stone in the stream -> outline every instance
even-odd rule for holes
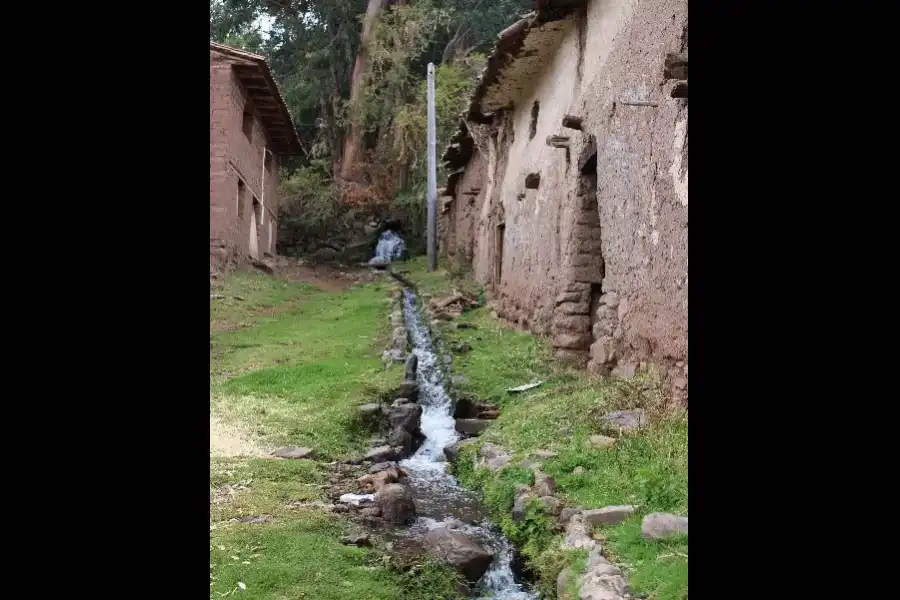
[[[457,432],[478,436],[491,422],[490,420],[472,419],[456,419],[455,426]]]
[[[373,448],[365,455],[364,460],[371,460],[374,462],[381,462],[394,460],[397,458],[397,454],[391,446],[386,445]]]
[[[376,473],[397,467],[397,463],[394,461],[387,461],[374,464],[369,468],[369,473],[374,475]]]
[[[414,402],[418,401],[419,387],[417,382],[413,380],[404,380],[395,393],[395,398],[407,398]]]
[[[610,506],[598,509],[593,509],[584,511],[584,517],[587,522],[593,526],[608,525],[614,525],[623,522],[635,513],[637,507],[630,505],[621,505],[617,506]]]
[[[464,446],[473,444],[477,442],[477,440],[471,439],[467,439],[444,447],[443,453],[451,463],[458,461],[460,449]]]
[[[482,468],[486,468],[493,472],[501,471],[510,461],[512,457],[509,453],[505,452],[500,446],[490,443],[483,444],[478,453],[477,467]]]
[[[371,540],[369,535],[365,534],[358,535],[353,535],[342,537],[341,540],[342,544],[355,546],[360,547],[371,547],[372,545]]]
[[[667,513],[652,513],[644,517],[641,528],[643,538],[649,540],[658,540],[677,535],[688,535],[688,518]]]
[[[591,538],[589,528],[581,514],[576,514],[570,518],[566,527],[564,539],[560,547],[565,550],[582,549],[592,550],[597,544],[595,540]]]
[[[393,406],[389,411],[387,416],[389,424],[393,428],[400,428],[412,434],[419,430],[422,412],[422,408],[419,404],[410,403],[397,406]]]
[[[537,472],[535,476],[534,490],[538,496],[552,496],[556,489],[555,481],[551,475],[545,473]]]
[[[393,483],[385,486],[375,494],[375,503],[381,510],[381,515],[386,521],[394,523],[405,523],[411,520],[415,517],[416,509],[411,493],[406,486],[397,483]]]
[[[628,581],[621,570],[604,558],[599,547],[595,547],[589,554],[587,567],[579,580],[579,599],[584,600],[625,600],[630,598]]]
[[[415,380],[418,364],[418,359],[417,354],[411,353],[406,361],[404,379],[407,380]]]
[[[290,459],[314,459],[315,453],[313,449],[304,447],[288,446],[289,447],[284,447],[274,451],[272,455],[279,458]]]
[[[393,429],[388,439],[389,444],[394,448],[395,454],[398,457],[407,456],[413,452],[414,440],[413,436],[407,431],[400,427]]]
[[[608,436],[596,434],[597,435],[591,435],[588,441],[589,446],[594,449],[609,449],[615,446],[616,442],[616,439]]]
[[[445,527],[437,527],[426,534],[424,541],[427,552],[432,556],[458,571],[470,582],[476,582],[486,572],[493,560],[493,556],[470,537],[466,534],[458,530]]]
[[[643,409],[639,408],[638,409],[617,411],[611,412],[604,415],[600,418],[610,430],[617,431],[629,431],[638,429],[646,424],[646,417]]]

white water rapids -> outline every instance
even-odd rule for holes
[[[490,524],[482,508],[473,494],[460,486],[452,475],[447,472],[443,448],[459,440],[452,414],[452,402],[443,386],[443,377],[427,328],[423,326],[416,305],[416,295],[406,287],[403,292],[403,314],[413,351],[418,358],[417,381],[419,385],[419,402],[422,407],[421,429],[426,438],[421,447],[409,458],[401,462],[401,466],[410,474],[409,484],[414,496],[419,517],[410,529],[413,534],[422,533],[451,520],[461,522],[460,529],[473,537],[495,556],[489,569],[477,584],[473,598],[480,600],[536,600],[538,595],[516,581],[512,569],[513,549],[509,541]]]
[[[390,230],[385,230],[379,238],[373,258],[369,260],[370,264],[377,262],[388,263],[402,259],[406,249],[405,242],[402,237]]]

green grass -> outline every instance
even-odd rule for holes
[[[323,456],[346,458],[366,445],[368,435],[351,435],[353,407],[385,393],[401,376],[398,367],[385,371],[379,359],[389,334],[386,293],[387,284],[371,284],[341,293],[324,293],[305,285],[290,284],[264,275],[236,274],[225,282],[223,293],[230,298],[235,294],[245,297],[245,302],[231,300],[211,302],[211,410],[225,420],[241,422],[250,428],[254,436],[272,445],[288,444],[313,447]]]
[[[635,593],[657,600],[682,600],[687,597],[687,541],[645,542],[639,534],[642,516],[655,511],[688,514],[687,471],[688,422],[684,410],[666,405],[653,374],[644,374],[630,381],[591,381],[585,374],[554,362],[551,348],[541,339],[503,327],[489,315],[487,307],[465,313],[458,321],[474,323],[477,328],[458,330],[444,323],[441,334],[449,343],[468,342],[472,351],[453,358],[453,371],[470,379],[461,391],[502,406],[501,416],[480,438],[497,443],[516,454],[514,464],[535,450],[553,450],[559,456],[543,462],[543,470],[555,478],[558,496],[570,506],[594,508],[617,504],[637,504],[639,514],[619,526],[604,528],[606,554],[625,570]],[[558,551],[560,536],[552,531],[550,519],[531,506],[524,522],[516,525],[509,517],[516,483],[531,483],[531,473],[514,467],[496,475],[472,469],[471,455],[478,448],[468,447],[459,463],[458,476],[463,484],[483,492],[484,501],[507,536],[520,546],[542,576],[542,590],[555,598],[555,577],[563,567],[583,563],[579,554]],[[590,435],[602,432],[599,417],[610,410],[644,407],[651,421],[640,433],[622,436],[614,450],[593,450],[587,442]],[[426,272],[422,260],[412,262],[410,276],[423,294],[440,295],[448,292],[450,285],[471,291],[473,286],[446,271]],[[516,395],[508,394],[505,389],[543,379],[541,387]],[[581,475],[571,474],[579,466],[586,471]]]
[[[276,460],[265,458],[210,458],[210,486],[219,500],[210,506],[210,600],[232,596],[257,600],[342,600],[350,598],[372,600],[444,600],[456,597],[458,578],[451,570],[419,558],[410,568],[383,562],[379,550],[344,546],[339,539],[355,527],[326,510],[295,504],[323,500],[321,486],[329,480],[325,461],[357,454],[368,445],[368,433],[355,426],[354,406],[381,396],[400,381],[402,368],[384,369],[379,357],[389,335],[387,284],[371,284],[340,293],[323,293],[308,285],[293,284],[256,273],[234,273],[212,292],[227,296],[210,302],[210,414],[245,431],[264,446],[288,444],[314,447],[319,461]],[[243,516],[271,516],[272,522],[251,524],[235,521]]]

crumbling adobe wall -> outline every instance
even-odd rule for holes
[[[453,195],[449,197],[442,197],[440,201],[438,222],[441,255],[450,260],[470,264],[474,255],[477,216],[480,211],[486,193],[485,182],[486,156],[476,151],[466,167],[466,171],[459,177]]]

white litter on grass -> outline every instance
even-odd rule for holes
[[[540,381],[532,383],[526,384],[517,387],[509,388],[506,391],[509,393],[518,393],[532,389],[542,385],[545,381]]]
[[[358,506],[361,504],[373,502],[375,497],[375,494],[356,494],[348,493],[340,496],[339,501],[343,503],[354,504],[352,505]]]

